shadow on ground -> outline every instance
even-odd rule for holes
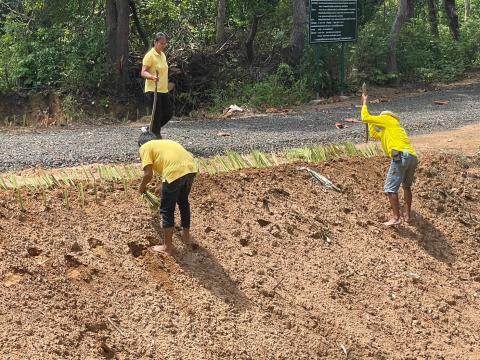
[[[243,292],[238,289],[237,285],[222,266],[208,250],[195,242],[187,246],[177,247],[177,251],[175,257],[179,266],[187,273],[198,280],[203,287],[211,292],[216,297],[228,304],[232,305],[237,309],[243,311],[250,307],[250,301]]]
[[[453,250],[444,234],[436,228],[434,224],[417,212],[413,212],[413,217],[410,226],[403,226],[399,228],[399,234],[417,242],[419,246],[423,248],[429,255],[440,261],[451,264],[455,261],[455,257]]]

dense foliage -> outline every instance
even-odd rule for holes
[[[338,93],[340,82],[339,69],[342,56],[341,44],[306,45],[303,49],[303,57],[300,63],[290,61],[286,51],[293,25],[292,12],[292,0],[226,0],[226,15],[225,19],[226,43],[215,44],[217,0],[129,0],[129,9],[137,12],[140,26],[130,19],[129,52],[129,91],[132,96],[141,95],[142,81],[138,76],[141,59],[155,31],[163,30],[171,37],[167,56],[172,63],[182,64],[182,72],[189,72],[188,64],[195,59],[195,54],[207,54],[221,58],[209,73],[208,86],[196,87],[194,79],[177,89],[177,100],[189,103],[184,108],[186,112],[200,106],[217,109],[229,103],[248,104],[254,106],[279,106],[303,102],[314,96],[316,89],[323,97]],[[68,99],[90,96],[103,99],[116,95],[111,79],[115,69],[107,60],[108,35],[105,2],[97,0],[0,0],[0,93],[7,94],[22,91],[36,92],[45,91],[62,94]],[[460,34],[459,41],[453,39],[446,17],[444,2],[433,0],[438,12],[438,36],[432,34],[428,8],[423,1],[415,0],[413,17],[402,27],[397,49],[398,72],[388,72],[387,61],[392,25],[397,14],[399,0],[359,0],[358,42],[345,44],[347,88],[355,89],[363,81],[382,84],[394,81],[429,83],[435,81],[450,81],[461,78],[466,72],[480,67],[480,0],[472,0],[469,16],[464,16],[464,4],[462,0],[456,0]],[[258,21],[258,30],[254,35],[254,58],[249,60],[245,53],[245,43],[251,34],[252,21],[256,16]],[[106,99],[96,103],[106,104]]]

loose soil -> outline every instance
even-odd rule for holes
[[[0,359],[381,359],[480,359],[480,262],[478,254],[480,239],[480,155],[469,157],[436,151],[422,155],[414,197],[415,217],[413,223],[386,229],[380,224],[388,218],[388,207],[381,191],[388,161],[383,157],[341,159],[309,166],[333,181],[343,192],[326,191],[296,164],[197,177],[191,197],[195,246],[185,246],[176,233],[174,257],[163,258],[149,249],[161,241],[158,216],[150,212],[135,190],[139,183],[132,183],[125,194],[122,184],[100,186],[97,201],[91,189],[87,189],[86,206],[82,210],[77,192],[69,195],[70,211],[63,204],[63,190],[47,191],[47,209],[42,204],[42,196],[23,193],[26,211],[20,212],[11,192],[0,192]]]

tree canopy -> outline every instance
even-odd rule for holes
[[[312,45],[307,42],[308,1],[302,0],[105,0],[0,0],[0,93],[49,91],[76,96],[115,97],[125,99],[141,96],[142,81],[139,77],[141,60],[156,32],[163,31],[170,37],[167,55],[170,63],[179,67],[177,100],[190,104],[184,108],[189,111],[199,106],[221,106],[232,99],[254,105],[301,102],[313,96],[314,74],[318,72],[322,95],[327,96],[338,91],[341,52],[339,44]],[[451,81],[480,66],[480,0],[358,0],[358,41],[347,44],[346,61],[347,87],[354,88],[364,81],[374,83]],[[321,68],[315,72],[315,64]],[[320,59],[314,59],[318,52]]]

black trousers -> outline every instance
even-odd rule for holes
[[[162,228],[167,228],[174,227],[174,216],[176,204],[178,204],[179,208],[182,228],[190,228],[191,217],[189,200],[189,196],[196,173],[189,173],[170,183],[165,181],[162,186],[162,191],[160,208],[159,210],[162,217]]]
[[[173,106],[170,97],[170,93],[157,93],[157,101],[152,129],[149,129],[158,137],[156,138],[161,138],[161,128],[172,118],[173,114]],[[154,92],[147,92],[146,95],[148,100],[152,106],[153,110],[154,96]]]

